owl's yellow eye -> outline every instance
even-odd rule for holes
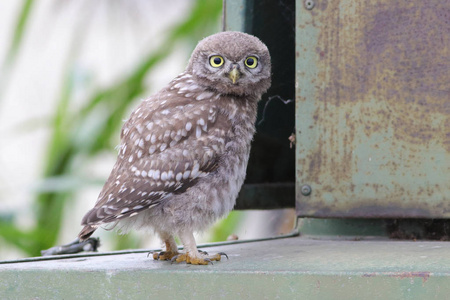
[[[223,65],[224,61],[224,60],[221,56],[217,55],[215,55],[210,58],[210,65],[213,67],[217,68]]]
[[[258,64],[258,60],[257,58],[253,56],[250,56],[245,59],[245,65],[249,68],[256,68],[256,67]]]

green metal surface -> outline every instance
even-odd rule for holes
[[[210,253],[225,251],[230,259],[207,266],[196,266],[155,261],[144,253],[68,258],[54,260],[4,264],[0,265],[0,295],[2,299],[108,299],[148,299],[152,298],[165,299],[347,299],[446,299],[450,292],[450,244],[443,242],[344,241],[314,240],[295,237],[282,239],[204,248]]]
[[[310,236],[315,238],[325,236],[331,238],[338,238],[351,236],[358,239],[363,238],[368,236],[389,238],[399,240],[419,240],[442,241],[450,241],[450,220],[446,219],[385,219],[363,218],[359,219],[337,218],[328,218],[323,219],[315,218],[298,218],[298,228],[303,236]]]
[[[339,239],[344,237],[358,239],[369,237],[388,238],[390,234],[387,227],[387,221],[383,219],[328,219],[306,218],[300,218],[298,222],[298,226],[302,236],[309,236],[314,238],[329,237],[327,238]]]
[[[296,105],[297,211],[299,216],[327,217],[450,218],[450,84],[450,1],[389,1],[385,0],[371,1],[317,1],[297,1],[296,54]],[[312,191],[310,195],[303,195],[300,188],[308,184]],[[305,8],[307,2],[315,3],[312,9]]]

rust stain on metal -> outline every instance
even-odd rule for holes
[[[429,278],[432,274],[429,272],[416,271],[418,272],[405,272],[393,273],[387,274],[388,277],[392,277],[400,279],[415,278],[422,278],[422,282],[425,283]],[[381,275],[378,273],[365,273],[361,276],[364,277],[375,277]]]
[[[446,124],[432,122],[435,116],[450,115],[449,62],[450,26],[448,21],[450,17],[450,8],[437,5],[429,5],[424,0],[421,5],[412,5],[405,7],[400,7],[396,2],[386,5],[373,16],[373,23],[368,24],[365,29],[366,35],[364,42],[367,55],[372,58],[367,60],[367,80],[373,80],[379,74],[385,74],[383,88],[387,96],[386,101],[392,115],[390,119],[395,130],[395,137],[401,140],[405,139],[408,143],[421,144],[434,140],[446,141]]]
[[[402,273],[397,273],[389,275],[391,277],[400,278],[398,279],[413,278],[418,278],[416,277],[422,278],[424,284],[427,281],[431,274],[430,272],[400,272]]]
[[[311,112],[307,120],[298,120],[297,126],[303,135],[297,137],[297,165],[298,185],[310,184],[314,192],[307,199],[297,194],[297,211],[301,216],[406,217],[450,217],[450,191],[450,40],[450,2],[410,1],[342,1],[319,2],[313,11],[301,11],[297,16],[302,33],[297,36],[299,60],[308,60],[314,62],[314,76],[306,75],[305,70],[297,70],[297,110],[306,109]]]

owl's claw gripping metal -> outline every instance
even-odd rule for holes
[[[220,261],[220,256],[218,260],[215,256],[217,255],[215,255],[212,257],[202,255],[200,256],[192,256],[188,254],[180,254],[176,256],[174,256],[171,260],[172,264],[176,262],[176,263],[185,262],[188,264],[199,265],[204,265],[213,264],[212,260],[213,261]]]
[[[228,259],[227,260],[229,259],[227,254],[223,252],[219,252],[219,253],[216,254],[219,255],[224,256]]]

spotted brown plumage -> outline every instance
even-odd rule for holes
[[[185,72],[176,77],[167,87],[142,102],[123,125],[117,161],[94,206],[82,219],[83,228],[79,235],[80,239],[86,239],[100,226],[110,223],[116,224],[125,231],[131,228],[152,228],[166,244],[166,251],[153,258],[158,259],[174,259],[194,264],[205,264],[212,260],[220,260],[220,255],[210,256],[197,250],[192,232],[204,230],[216,220],[229,212],[235,204],[235,200],[244,180],[251,142],[255,128],[257,102],[270,85],[270,57],[266,46],[253,36],[237,32],[224,32],[206,38],[199,43],[193,53]],[[184,254],[179,254],[173,236],[179,236],[186,250]]]

